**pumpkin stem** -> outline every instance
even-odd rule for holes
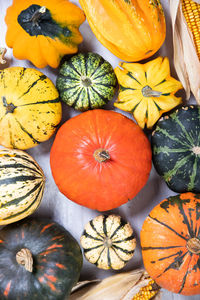
[[[93,154],[94,157],[96,161],[98,161],[100,163],[105,162],[110,159],[110,156],[108,151],[104,149],[100,148],[96,150],[95,150]]]
[[[33,270],[33,259],[32,254],[29,249],[25,248],[24,248],[19,251],[18,251],[16,255],[16,259],[17,263],[23,266],[24,266],[24,267],[27,271],[32,272]]]
[[[147,85],[148,86],[146,86],[142,89],[142,93],[144,97],[158,97],[163,93],[161,92],[152,90],[152,89],[151,87]]]
[[[38,22],[40,18],[46,11],[46,7],[44,6],[41,7],[37,10],[35,11],[30,20],[31,21],[35,24],[38,24]]]
[[[200,254],[200,239],[199,239],[195,237],[193,238],[192,238],[187,241],[187,248],[191,253],[196,254]]]

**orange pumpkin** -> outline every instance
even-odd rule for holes
[[[175,293],[179,293],[185,295],[191,295],[200,294],[200,194],[185,193],[165,199],[150,212],[143,225],[141,233],[141,242],[144,265],[150,276],[155,280],[158,285]]]
[[[85,112],[67,121],[59,130],[57,134],[51,150],[50,160],[53,177],[60,191],[71,200],[81,205],[101,211],[110,210],[123,204],[134,197],[146,183],[151,169],[151,151],[149,141],[141,129],[133,121],[122,115],[113,111],[108,111],[99,109]]]

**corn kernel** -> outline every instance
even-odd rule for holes
[[[200,38],[200,4],[198,4],[192,0],[181,0],[182,4],[182,10],[188,26],[191,31],[193,36],[194,42],[196,48],[197,54],[200,60],[200,42],[199,44]]]
[[[144,287],[142,287],[138,293],[134,296],[132,300],[148,300],[152,298],[157,294],[160,289],[160,287],[156,284],[154,280],[150,280],[152,281],[149,281],[148,285]]]

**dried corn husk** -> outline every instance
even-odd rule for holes
[[[170,11],[172,23],[173,36],[174,58],[174,63],[177,74],[186,92],[186,99],[188,100],[190,97],[190,92],[191,90],[197,102],[200,106],[200,62],[197,55],[195,46],[192,34],[188,26],[182,11],[181,0],[169,0],[170,4]],[[195,0],[198,4],[200,1]]]
[[[114,275],[104,279],[98,283],[92,281],[90,285],[88,280],[80,285],[79,282],[80,288],[75,287],[72,291],[72,293],[68,300],[132,300],[135,295],[140,291],[140,289],[148,285],[148,283],[152,280],[149,276],[146,271],[142,270],[135,270],[133,271],[127,272]],[[156,285],[156,295],[152,299],[156,300],[161,299],[160,292],[160,288]]]
[[[7,49],[5,48],[1,48],[0,46],[0,64],[5,64],[6,62],[6,60],[4,58],[5,54],[7,51]]]

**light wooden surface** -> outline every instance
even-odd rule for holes
[[[35,158],[44,171],[46,178],[46,186],[43,200],[41,206],[35,214],[42,216],[48,216],[61,224],[79,241],[84,225],[95,216],[99,215],[99,212],[80,206],[70,201],[63,195],[59,192],[52,177],[49,162],[49,153],[54,137],[48,141],[43,143],[27,152]],[[136,233],[138,245],[134,257],[122,271],[129,270],[142,266],[142,259],[139,238],[140,232],[143,222],[150,210],[164,198],[175,194],[167,188],[165,183],[156,173],[153,167],[148,181],[146,185],[142,190],[133,200],[122,206],[112,211],[112,212],[120,215],[131,223]],[[113,55],[99,43],[91,31],[87,21],[81,27],[81,31],[85,40],[80,47],[80,51],[86,52],[90,51],[99,53],[115,67],[118,65],[119,59]],[[164,44],[159,52],[154,57],[159,55],[168,56],[170,59],[172,75],[175,75],[172,58],[172,52],[171,27],[167,0],[162,1],[164,9],[167,23],[167,36]],[[84,263],[81,275],[81,279],[91,279],[109,276],[115,272],[99,270],[84,259]],[[0,46],[6,46],[5,41],[6,26],[4,22],[4,18],[6,13],[6,8],[11,5],[12,0],[0,0]],[[167,300],[195,300],[200,299],[200,296],[185,297],[180,295],[176,295],[163,290],[162,300]],[[11,49],[9,49],[6,56],[9,60],[9,66],[15,66],[34,67],[29,61],[20,61],[13,58]],[[63,104],[63,118],[62,123],[79,113]],[[54,83],[57,75],[57,71],[48,67],[42,70]],[[108,109],[113,109],[112,102],[107,108]],[[79,5],[77,0],[71,1]],[[131,118],[130,113],[126,115]],[[195,101],[191,98],[190,102]]]

